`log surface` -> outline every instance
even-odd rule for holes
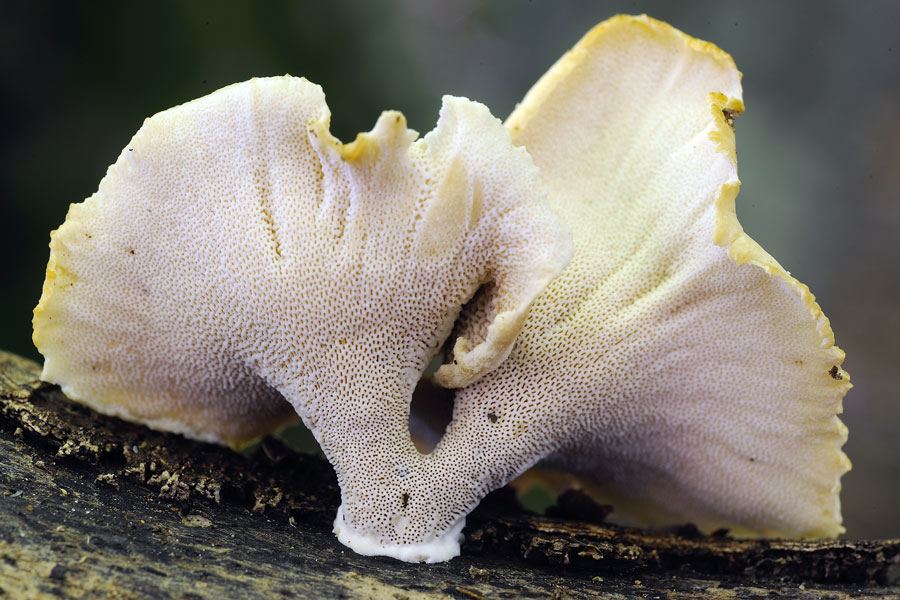
[[[761,598],[828,599],[900,597],[900,540],[803,542],[770,540],[738,541],[722,536],[705,538],[689,527],[663,533],[632,530],[602,524],[604,510],[574,492],[559,499],[553,518],[523,512],[508,489],[495,492],[469,517],[462,557],[437,565],[420,565],[357,555],[339,544],[330,529],[340,495],[332,469],[321,457],[297,453],[269,437],[249,456],[102,416],[68,400],[58,388],[41,383],[39,365],[0,350],[0,598],[379,598],[402,599],[435,598]]]

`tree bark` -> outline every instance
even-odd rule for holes
[[[736,598],[783,597],[798,598],[900,598],[900,540],[799,542],[778,540],[738,541],[723,536],[703,537],[690,527],[674,531],[637,531],[603,524],[604,509],[576,492],[560,497],[552,517],[529,514],[521,509],[508,489],[493,493],[468,519],[462,556],[440,565],[419,565],[357,555],[337,542],[330,527],[340,497],[332,469],[323,458],[297,453],[269,437],[249,456],[102,416],[66,399],[58,388],[41,383],[37,364],[0,350],[0,598],[349,598]]]

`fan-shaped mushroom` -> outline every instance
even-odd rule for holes
[[[572,252],[569,232],[545,205],[546,191],[526,150],[512,146],[507,130],[484,106],[464,99],[445,97],[436,129],[417,142],[400,113],[383,112],[374,129],[344,146],[328,132],[329,114],[321,89],[303,79],[276,77],[237,84],[148,118],[90,198],[71,207],[65,222],[51,237],[51,251],[43,293],[34,315],[34,342],[45,358],[43,379],[60,384],[66,394],[102,412],[201,439],[239,443],[275,429],[300,414],[335,468],[342,492],[341,516],[389,553],[408,559],[441,559],[458,552],[457,531],[435,490],[454,485],[412,445],[408,427],[410,397],[422,372],[448,336],[460,310],[482,284],[488,286],[490,316],[478,315],[478,340],[456,339],[457,354],[444,371],[461,384],[470,381],[505,359],[534,299],[568,262]]]
[[[809,292],[741,230],[733,209],[738,186],[731,119],[743,109],[739,75],[727,53],[647,17],[617,17],[596,27],[538,82],[507,122],[513,141],[531,153],[550,192],[550,202],[575,235],[574,261],[527,312],[533,300],[564,264],[568,250],[562,229],[541,206],[541,184],[526,154],[513,152],[485,109],[463,100],[446,100],[437,129],[415,145],[397,113],[385,113],[373,132],[344,147],[327,135],[324,103],[274,92],[260,112],[253,97],[268,83],[247,84],[150,119],[90,200],[74,208],[54,238],[44,295],[36,311],[35,341],[47,358],[44,375],[99,409],[201,437],[239,439],[265,432],[287,418],[279,392],[294,403],[339,473],[343,503],[334,524],[340,540],[359,552],[430,561],[453,557],[465,517],[484,495],[542,459],[593,478],[622,521],[656,524],[691,521],[704,530],[726,527],[742,533],[797,536],[835,535],[840,531],[839,478],[850,466],[841,450],[847,431],[836,417],[849,384],[827,320]],[[406,425],[411,388],[466,301],[480,284],[486,284],[458,317],[451,359],[436,375],[443,384],[459,387],[452,421],[435,449],[425,456],[414,451]],[[318,88],[288,79],[277,83],[318,98]],[[304,246],[304,239],[332,241],[324,252]],[[524,319],[524,327],[506,361],[504,356]]]
[[[467,478],[485,482],[480,493],[507,481],[540,459],[590,478],[621,522],[656,525],[691,522],[706,532],[724,527],[741,534],[801,537],[836,536],[840,531],[839,479],[851,466],[840,449],[848,432],[836,416],[850,384],[828,322],[810,292],[742,231],[734,213],[738,183],[732,118],[743,110],[739,73],[726,53],[647,17],[620,17],[596,26],[537,83],[506,122],[515,142],[528,149],[551,191],[551,204],[572,230],[576,248],[572,263],[536,302],[509,358],[497,369],[457,394],[453,420],[435,453],[462,455],[464,464],[485,457]],[[465,315],[458,329],[468,331]]]

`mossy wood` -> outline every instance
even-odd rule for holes
[[[209,597],[326,598],[501,598],[505,597],[602,598],[744,598],[785,596],[792,598],[896,598],[900,540],[803,542],[775,541],[737,541],[724,537],[701,537],[687,528],[676,532],[643,532],[602,525],[603,510],[578,494],[562,498],[553,518],[526,514],[504,490],[490,496],[469,519],[462,556],[442,565],[418,565],[357,555],[340,545],[330,530],[340,495],[330,465],[319,457],[296,454],[274,439],[265,439],[251,457],[105,417],[68,401],[57,388],[40,383],[37,364],[0,350],[0,598],[86,597],[97,598],[205,598]]]

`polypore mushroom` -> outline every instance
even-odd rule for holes
[[[741,230],[734,211],[738,185],[732,118],[743,110],[739,72],[726,52],[647,17],[617,17],[596,27],[542,77],[506,122],[515,143],[527,147],[550,190],[551,204],[573,232],[576,253],[570,265],[536,302],[509,358],[495,370],[456,394],[453,419],[435,454],[452,453],[460,464],[478,464],[458,480],[479,482],[478,494],[505,482],[540,460],[588,477],[621,523],[659,525],[692,522],[704,533],[724,527],[737,534],[798,537],[836,536],[840,531],[839,479],[851,466],[840,449],[848,432],[836,416],[850,384],[828,322],[809,291]],[[464,314],[457,328],[464,336],[470,327]],[[457,509],[460,515],[475,502]]]
[[[34,312],[34,342],[45,358],[42,379],[59,384],[67,395],[99,411],[204,440],[242,443],[301,416],[334,466],[341,489],[341,539],[353,547],[412,560],[440,560],[458,553],[458,521],[439,492],[459,485],[411,444],[408,426],[410,398],[420,374],[445,341],[463,305],[484,285],[488,310],[475,315],[477,337],[455,340],[456,356],[441,372],[464,384],[495,367],[507,355],[534,299],[564,267],[572,254],[570,233],[545,205],[546,191],[526,150],[512,146],[508,132],[482,104],[445,96],[436,128],[419,142],[399,112],[383,112],[373,130],[344,146],[328,132],[329,114],[321,88],[302,79],[275,77],[237,84],[148,118],[88,200],[71,206],[64,224],[51,235],[51,252],[42,297]]]

